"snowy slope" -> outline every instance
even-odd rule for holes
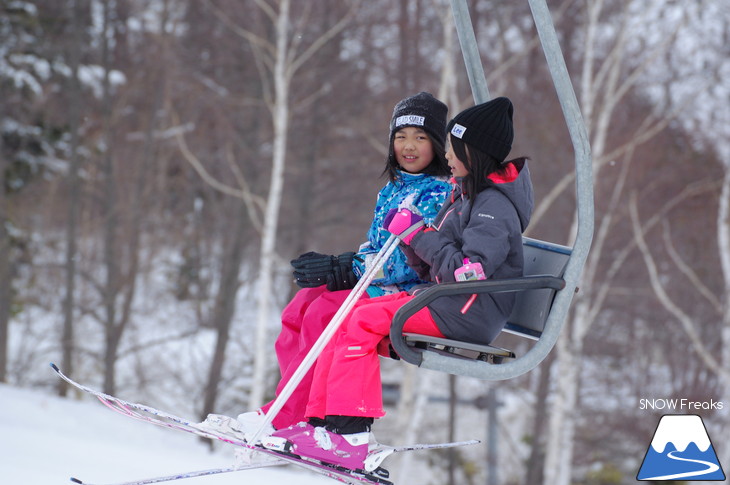
[[[213,453],[194,436],[135,421],[116,414],[94,401],[77,401],[62,399],[40,392],[0,385],[0,483],[31,485],[68,484],[71,476],[93,483],[113,483],[201,469],[225,467],[232,465],[233,447],[221,446]],[[223,475],[187,479],[170,483],[185,485],[269,485],[283,483],[296,483],[300,485],[316,485],[337,483],[329,479],[290,466],[237,472]]]

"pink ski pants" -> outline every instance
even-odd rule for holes
[[[359,301],[317,361],[306,411],[306,417],[323,417],[327,415],[359,416],[376,418],[384,416],[378,347],[389,336],[391,320],[398,309],[414,297],[405,292]],[[439,337],[443,337],[426,307],[416,313],[405,322],[404,331]]]
[[[352,290],[329,292],[324,285],[316,288],[306,288],[299,290],[282,312],[282,329],[274,345],[281,374],[281,378],[276,390],[276,396],[280,393],[323,331]],[[305,376],[272,422],[275,429],[282,429],[305,420],[305,414],[314,368],[312,368]],[[264,412],[268,412],[273,402],[272,401],[261,407]],[[364,293],[363,299],[370,298]]]

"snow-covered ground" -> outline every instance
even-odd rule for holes
[[[63,399],[38,391],[0,385],[0,483],[22,485],[49,485],[70,483],[70,477],[76,477],[88,483],[109,484],[202,469],[227,467],[233,463],[233,446],[220,446],[214,453],[194,436],[136,421],[114,413],[95,401]],[[169,482],[184,485],[245,485],[293,483],[300,485],[332,484],[336,482],[307,471],[288,466],[238,472]]]

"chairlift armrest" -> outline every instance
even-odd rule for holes
[[[400,308],[395,314],[391,323],[390,336],[393,347],[397,354],[405,361],[420,367],[422,360],[422,353],[414,350],[407,344],[403,335],[403,330],[406,320],[436,299],[445,296],[450,296],[462,294],[473,294],[520,291],[538,289],[547,289],[560,290],[565,287],[565,281],[559,277],[548,275],[532,275],[515,278],[469,281],[438,284],[422,290],[411,300]]]

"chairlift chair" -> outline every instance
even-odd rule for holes
[[[423,368],[488,380],[501,380],[513,378],[530,371],[546,358],[554,346],[564,323],[590,248],[593,232],[593,199],[592,162],[588,137],[578,104],[545,0],[528,0],[539,37],[569,132],[575,155],[575,181],[577,200],[577,230],[575,240],[571,247],[524,237],[523,244],[525,262],[524,276],[517,278],[460,282],[435,285],[420,293],[400,309],[393,318],[390,335],[395,352],[405,361]],[[491,345],[482,345],[403,332],[404,323],[412,315],[435,299],[446,295],[484,293],[506,291],[517,292],[515,307],[503,331],[535,342],[527,352],[519,356],[513,351]],[[490,99],[488,88],[468,10],[465,0],[451,0],[451,6],[474,100],[478,104]]]

